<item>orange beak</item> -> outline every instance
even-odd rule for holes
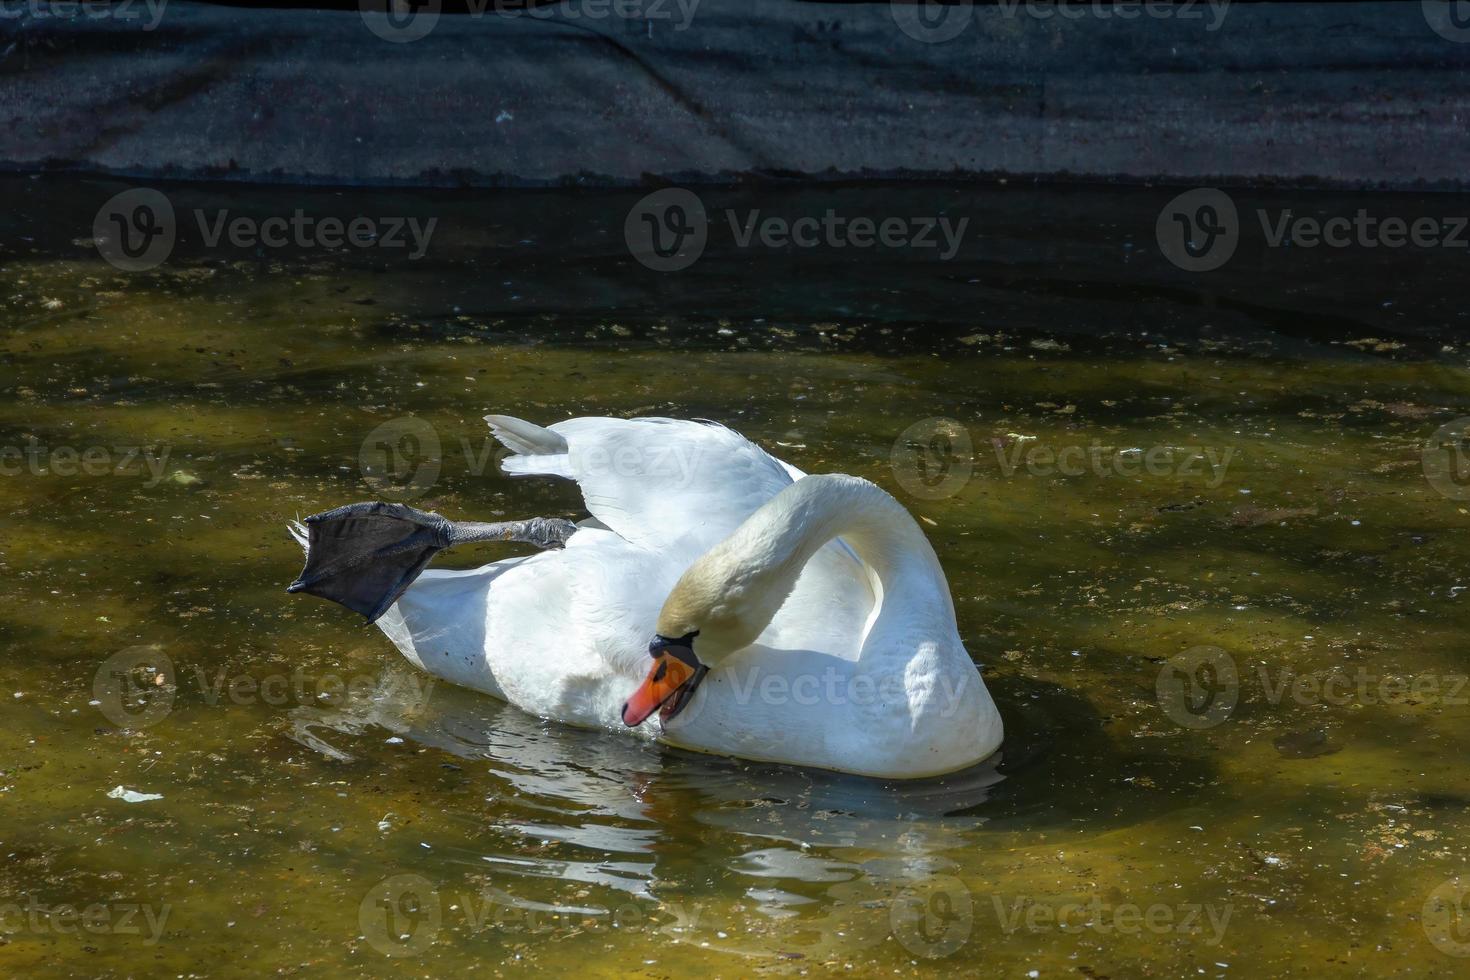
[[[676,697],[696,677],[697,671],[679,658],[660,651],[653,655],[654,663],[644,681],[623,705],[621,713],[623,722],[630,727],[636,727],[662,706]],[[673,712],[667,712],[663,715],[664,721],[673,716]],[[676,707],[682,707],[682,702],[675,702]]]

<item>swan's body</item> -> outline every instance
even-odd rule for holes
[[[508,474],[565,476],[578,482],[590,514],[560,550],[501,560],[471,571],[425,571],[377,622],[410,661],[435,676],[506,700],[539,716],[580,725],[622,729],[623,706],[650,668],[649,636],[697,636],[688,641],[709,672],[685,707],[665,725],[651,719],[634,729],[651,738],[701,751],[885,777],[919,777],[954,771],[987,758],[1002,741],[1000,717],[958,635],[946,580],[931,547],[904,508],[872,483],[846,476],[806,476],[728,429],[713,424],[659,419],[576,418],[545,429],[504,416],[489,417],[498,438],[516,453],[502,463]]]

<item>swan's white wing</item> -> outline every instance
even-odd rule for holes
[[[501,467],[511,475],[553,475],[571,478],[579,484],[589,513],[628,542],[642,548],[665,550],[679,544],[690,560],[731,533],[760,506],[801,475],[732,430],[716,424],[658,418],[618,419],[589,417],[561,421],[539,432],[555,434],[537,437],[536,426],[502,416],[490,416],[493,431],[502,442],[519,453],[504,460]]]
[[[591,514],[636,549],[658,552],[662,568],[678,574],[706,550],[727,536],[769,499],[805,475],[801,470],[773,457],[736,432],[717,424],[658,418],[631,419],[576,418],[544,428],[511,417],[488,416],[492,429],[500,440],[518,453],[502,462],[506,473],[558,475],[577,480]],[[808,562],[794,589],[761,640],[771,646],[823,650],[844,659],[856,659],[876,597],[865,567],[848,545],[839,539],[829,543]]]
[[[620,706],[647,668],[647,646],[661,602],[679,573],[656,553],[632,546],[614,533],[586,521],[561,550],[493,562],[475,570],[427,570],[377,623],[409,661],[439,677],[507,700],[532,713],[576,724],[618,726]]]

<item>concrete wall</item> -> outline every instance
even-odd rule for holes
[[[932,23],[914,6],[754,0],[580,0],[530,14],[435,15],[431,7],[403,25],[356,11],[283,11],[221,7],[171,0],[130,0],[104,8],[5,0],[0,42],[0,169],[71,170],[159,178],[436,186],[614,185],[766,176],[826,179],[1038,175],[1051,178],[1460,189],[1470,185],[1470,34],[1438,3],[1112,5],[1071,8],[1069,18],[1038,2],[942,8]]]

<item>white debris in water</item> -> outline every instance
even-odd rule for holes
[[[396,736],[392,736],[386,739],[386,744],[402,744],[404,740],[400,737]]]
[[[127,789],[120,785],[107,793],[108,798],[120,799],[128,803],[136,803],[164,799],[161,794],[142,793]]]

